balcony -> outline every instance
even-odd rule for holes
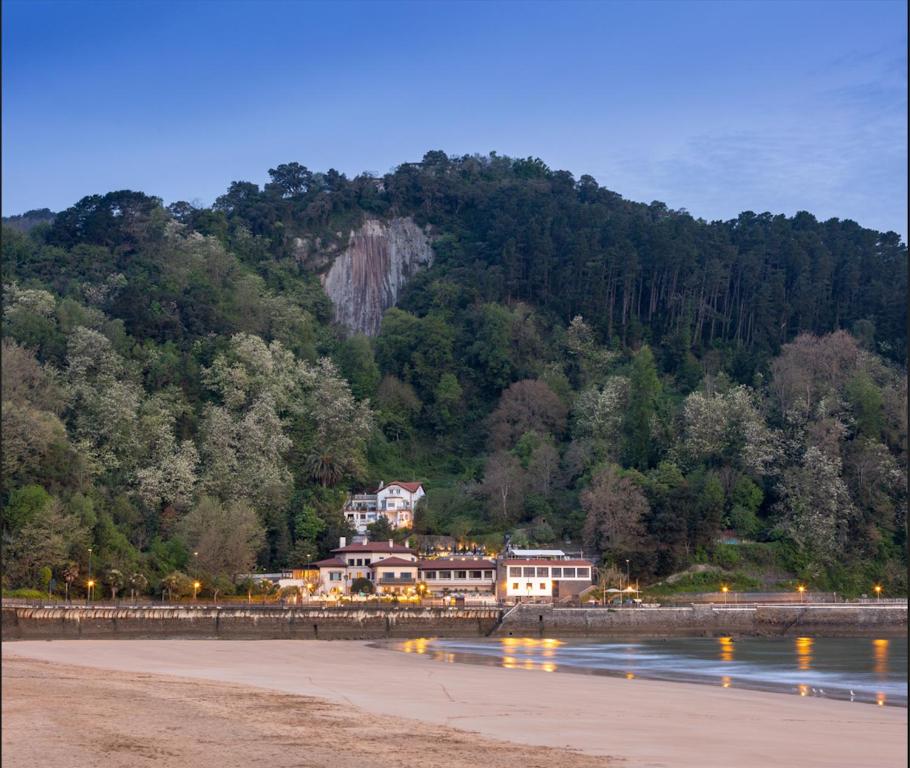
[[[377,583],[381,585],[391,586],[392,585],[412,585],[416,583],[416,580],[414,576],[410,575],[395,577],[389,575],[383,574]]]

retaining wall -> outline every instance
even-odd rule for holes
[[[2,639],[155,638],[296,639],[358,639],[403,638],[427,636],[458,637],[487,635],[497,624],[502,614],[499,608],[471,608],[449,609],[430,608],[368,609],[334,609],[279,607],[170,607],[2,606]]]
[[[498,636],[546,636],[639,637],[745,635],[758,636],[810,635],[823,636],[867,636],[871,634],[894,636],[907,636],[907,606],[840,605],[774,605],[747,607],[728,607],[705,605],[669,608],[556,608],[545,605],[521,605],[507,614],[494,634]]]
[[[365,639],[434,637],[530,636],[647,637],[744,635],[759,636],[815,635],[820,636],[907,636],[907,606],[843,605],[794,605],[738,607],[702,605],[671,608],[557,608],[547,605],[522,604],[507,612],[498,608],[457,608],[338,609],[287,607],[201,607],[2,606],[2,639],[155,638],[289,639]]]

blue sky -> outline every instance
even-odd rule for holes
[[[233,180],[266,181],[268,168],[294,159],[315,170],[384,172],[431,149],[540,157],[552,167],[590,175],[631,200],[660,201],[708,219],[731,218],[743,210],[793,213],[804,208],[823,218],[851,218],[869,227],[907,234],[907,11],[905,2],[640,2],[636,3],[412,2],[57,2],[6,0],[3,5],[3,214],[41,207],[62,210],[86,194],[128,188],[209,205]]]

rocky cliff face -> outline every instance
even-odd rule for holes
[[[432,246],[426,234],[409,218],[396,218],[386,222],[368,218],[359,229],[351,231],[347,248],[335,258],[330,269],[323,277],[323,285],[335,308],[336,320],[351,331],[373,336],[378,334],[384,311],[395,305],[403,287],[417,271],[429,265],[432,260]]]

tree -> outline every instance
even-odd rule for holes
[[[193,594],[193,581],[185,574],[179,571],[173,571],[161,579],[160,586],[167,600],[171,600],[173,596],[184,597]]]
[[[179,524],[178,529],[180,534],[194,552],[198,552],[197,560],[200,572],[209,577],[222,576],[233,577],[237,574],[251,570],[257,554],[264,544],[265,536],[263,527],[252,508],[243,501],[235,501],[224,504],[210,497],[203,497]]]
[[[650,466],[654,458],[653,435],[657,409],[657,403],[661,390],[653,354],[648,346],[644,345],[633,358],[630,378],[628,407],[624,421],[625,443],[624,455],[629,465],[645,470]]]
[[[845,550],[850,523],[857,513],[841,475],[841,461],[837,458],[825,455],[813,445],[805,450],[801,465],[785,470],[778,491],[780,498],[776,506],[780,519],[778,529],[795,542],[797,546],[819,562],[826,564],[832,563]]]
[[[367,594],[365,595],[373,594],[374,590],[374,585],[372,581],[364,577],[360,577],[352,580],[350,589],[352,594]]]
[[[376,521],[370,524],[367,528],[370,540],[380,541],[392,539],[395,533],[395,529],[391,525],[388,519],[384,516],[380,516]]]
[[[64,567],[61,574],[65,584],[65,598],[68,603],[69,600],[69,594],[71,586],[79,578],[79,569],[77,564],[70,560]]]
[[[365,336],[357,334],[347,339],[340,345],[336,358],[340,372],[349,383],[352,393],[358,400],[362,400],[374,397],[380,382],[380,371],[375,359],[369,339]]]
[[[127,581],[131,590],[131,597],[135,600],[137,593],[143,593],[148,587],[148,578],[141,572],[136,571],[136,572],[131,573]]]
[[[515,521],[523,505],[525,486],[525,477],[520,462],[510,453],[500,450],[489,457],[486,464],[481,490],[488,500],[488,506],[494,520],[500,525],[508,525]]]
[[[581,504],[586,515],[584,527],[585,546],[599,552],[611,552],[615,554],[631,553],[639,548],[644,531],[643,526],[649,510],[647,499],[639,486],[631,477],[624,475],[618,466],[610,464],[595,475],[590,486],[581,495]]]
[[[534,431],[542,435],[561,436],[565,429],[567,409],[555,393],[544,383],[538,380],[524,380],[513,384],[502,394],[498,406],[489,419],[491,444],[497,449],[508,449],[514,446],[525,432]]]
[[[111,590],[113,600],[116,600],[118,591],[124,586],[125,580],[121,571],[117,569],[111,569],[107,570],[104,576],[104,581]]]
[[[408,384],[393,376],[385,376],[378,389],[377,400],[380,410],[378,416],[380,426],[384,434],[390,439],[396,442],[411,435],[414,427],[414,422],[421,410],[422,404],[413,388]]]

